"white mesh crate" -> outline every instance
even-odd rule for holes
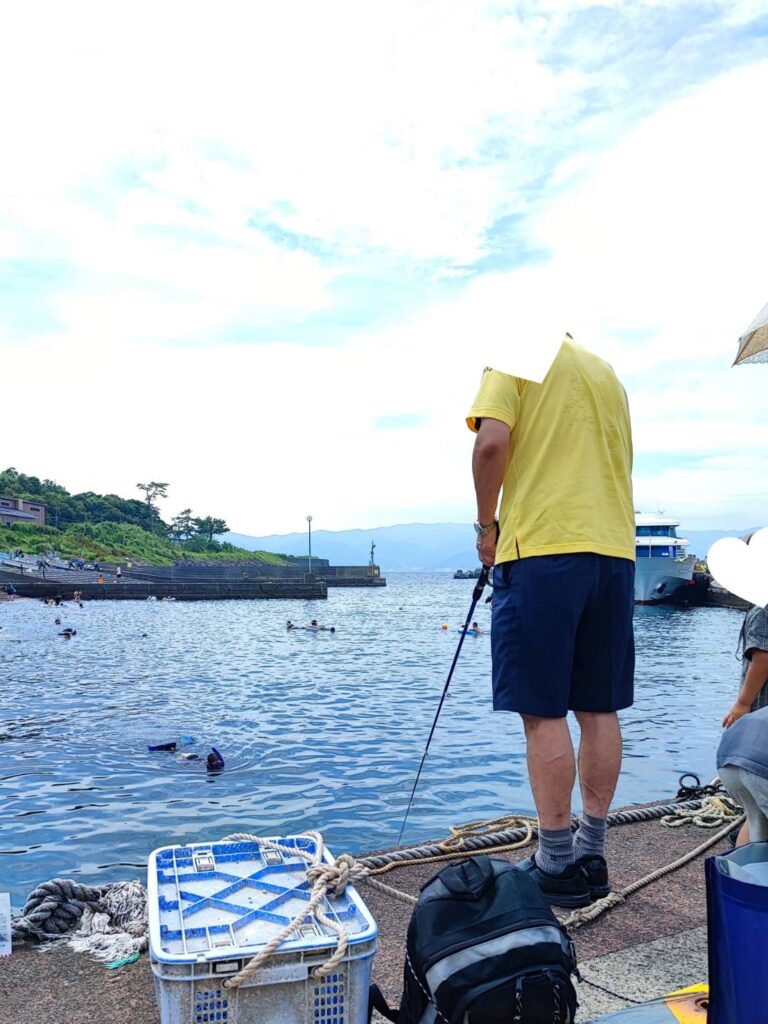
[[[349,885],[342,897],[325,899],[325,914],[343,923],[349,934],[347,957],[325,978],[311,978],[311,969],[325,962],[335,947],[336,935],[312,918],[302,925],[299,932],[283,943],[250,980],[236,989],[225,989],[221,982],[238,971],[296,916],[310,898],[305,859],[265,849],[253,842],[221,842],[165,847],[151,853],[148,869],[150,955],[162,1024],[366,1024],[372,963],[376,947],[377,926],[358,893]],[[314,853],[315,842],[306,836],[274,840],[282,846]],[[334,862],[326,849],[325,861]]]

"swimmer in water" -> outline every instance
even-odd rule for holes
[[[208,755],[206,761],[207,770],[215,772],[221,771],[224,767],[224,761],[223,757],[215,747],[211,747],[211,751]]]
[[[287,630],[291,630],[296,628],[294,625],[291,620],[287,620],[286,627]]]
[[[483,634],[485,631],[481,628],[477,622],[473,622],[471,627],[475,632],[479,634]]]
[[[69,639],[76,635],[76,630],[70,627],[68,627],[58,634],[59,636],[64,638]]]

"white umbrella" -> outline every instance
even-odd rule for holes
[[[740,338],[738,352],[733,365],[745,363],[768,362],[768,304],[766,304],[757,315]]]

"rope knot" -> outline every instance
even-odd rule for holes
[[[313,890],[319,885],[327,890],[331,890],[334,896],[342,896],[348,885],[364,880],[369,873],[368,869],[359,864],[353,856],[348,854],[342,854],[336,860],[334,864],[314,864],[307,867],[307,878],[310,886]]]

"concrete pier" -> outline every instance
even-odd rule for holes
[[[90,582],[73,584],[60,581],[26,580],[22,583],[20,578],[11,581],[20,597],[40,598],[61,596],[66,600],[72,600],[73,590],[80,590],[83,600],[145,600],[150,597],[160,599],[170,597],[180,601],[222,600],[283,599],[327,599],[327,584],[321,580],[306,582],[302,580],[263,580],[182,583],[174,582],[136,582],[132,580],[118,583],[112,581],[102,584]]]
[[[580,1003],[577,1024],[597,1021],[601,1015],[632,1005],[626,1000],[655,998],[685,986],[707,980],[704,855],[634,895],[623,904],[572,933],[584,978],[611,990],[611,995],[584,982],[576,986]],[[98,1020],[114,1024],[160,1024],[148,957],[116,971],[107,971],[101,964],[62,945],[43,955],[28,945],[15,948],[11,957],[0,961],[0,1022],[18,1024],[92,1024]],[[613,884],[619,889],[700,845],[709,833],[692,825],[671,829],[652,821],[615,826],[609,830],[607,851]],[[406,933],[410,908],[364,885],[359,890],[379,925],[379,943],[374,965],[374,977],[392,1006],[400,996]],[[423,883],[445,865],[423,864],[399,868],[380,877],[387,883],[415,895]],[[510,853],[492,854],[515,862],[530,854],[531,846]],[[725,841],[706,855],[725,851],[730,845]],[[79,880],[99,884],[98,877]],[[334,846],[336,856],[345,851]],[[375,1024],[383,1020],[374,1014]]]

